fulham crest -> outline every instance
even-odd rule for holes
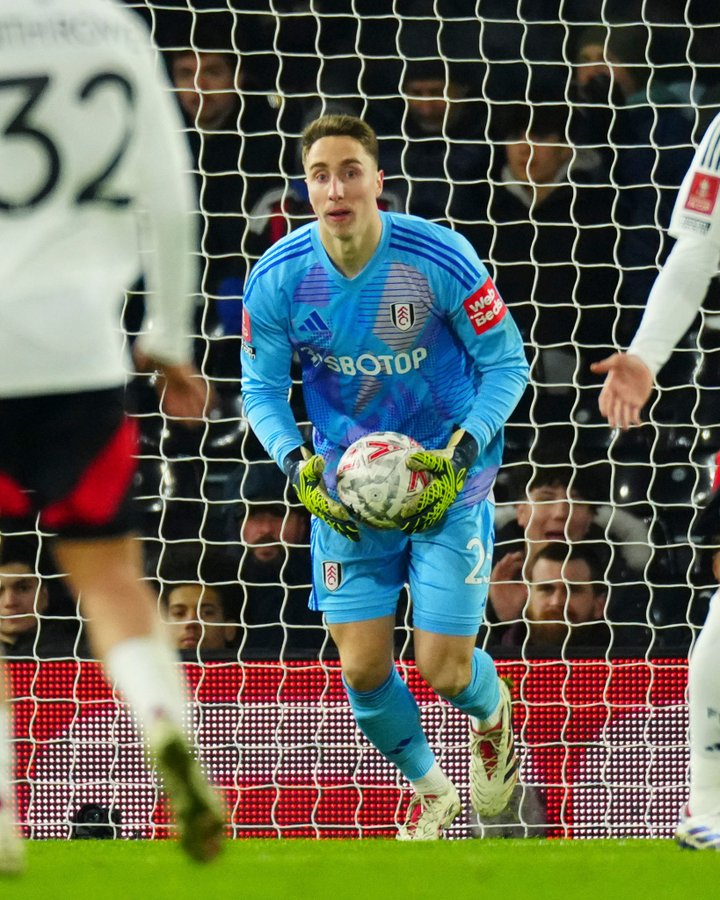
[[[341,586],[342,580],[342,563],[335,561],[324,561],[322,565],[323,571],[323,582],[326,589],[331,592],[335,591]]]
[[[407,302],[397,302],[391,304],[391,313],[392,321],[396,328],[403,332],[408,331],[413,325],[415,321],[415,315],[414,304]]]

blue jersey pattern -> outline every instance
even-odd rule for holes
[[[300,355],[306,409],[314,427],[315,447],[327,460],[326,478],[332,490],[335,466],[344,449],[365,433],[387,430],[408,434],[430,449],[445,447],[455,424],[467,428],[477,439],[481,450],[459,502],[471,503],[487,495],[502,457],[502,427],[526,387],[528,368],[519,332],[495,291],[485,266],[465,239],[449,229],[412,216],[381,212],[383,231],[378,248],[362,272],[350,280],[340,273],[327,256],[315,222],[284,238],[265,253],[253,269],[246,288],[243,345],[243,392],[247,416],[259,439],[279,464],[302,440],[287,403],[292,353]]]

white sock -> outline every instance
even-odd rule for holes
[[[494,727],[500,722],[502,706],[502,698],[493,713],[486,719],[482,720],[472,716],[468,717],[470,718],[471,726],[475,732],[488,730]]]
[[[444,793],[452,788],[452,783],[442,770],[437,762],[434,762],[430,770],[421,778],[411,782],[416,793],[425,794],[436,795]]]
[[[690,812],[693,816],[720,811],[720,666],[717,655],[720,644],[720,590],[712,598],[706,622],[696,643],[689,662],[690,768]]]
[[[110,677],[140,720],[150,741],[152,741],[153,725],[159,719],[168,720],[182,729],[185,710],[185,694],[183,682],[177,668],[177,658],[169,646],[162,638],[154,636],[144,636],[125,640],[113,647],[107,655],[106,669]]]

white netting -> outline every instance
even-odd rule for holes
[[[516,509],[529,483],[561,492],[537,497],[539,511],[560,504],[560,534],[593,547],[608,586],[607,624],[556,639],[554,649],[532,646],[523,609],[528,592],[521,566],[500,571],[506,592],[490,605],[481,639],[515,680],[516,718],[526,788],[499,829],[507,834],[670,836],[686,789],[685,658],[694,633],[703,620],[713,576],[692,527],[712,482],[714,457],[720,447],[716,413],[720,363],[716,282],[698,319],[666,366],[644,427],[621,437],[610,432],[597,413],[598,382],[588,364],[627,344],[669,245],[665,236],[674,195],[702,132],[720,105],[720,30],[705,4],[476,0],[151,2],[129,2],[148,22],[185,107],[201,206],[197,229],[203,269],[196,315],[197,360],[218,389],[219,407],[201,432],[187,432],[161,417],[149,379],[135,384],[143,444],[137,483],[148,569],[187,661],[193,701],[187,721],[208,770],[224,791],[237,835],[390,835],[404,803],[397,774],[357,734],[341,688],[335,655],[315,614],[305,610],[309,584],[307,521],[242,418],[238,383],[241,288],[248,270],[266,247],[309,217],[296,144],[303,125],[322,110],[363,114],[378,131],[387,184],[380,203],[452,225],[473,242],[521,327],[532,366],[532,384],[507,429],[507,450],[498,482],[498,562],[519,543]],[[123,836],[163,835],[168,819],[130,721],[105,688],[74,629],[71,601],[56,591],[46,610],[37,598],[42,634],[62,622],[69,633],[25,637],[13,665],[21,820],[34,837],[69,837],[72,818],[86,802],[120,810]],[[398,617],[397,654],[419,698],[431,743],[468,800],[463,718],[428,692],[414,669],[405,603]],[[128,295],[125,322],[131,338],[139,328],[143,285]],[[464,816],[453,836],[497,833]],[[568,491],[581,502],[572,521],[562,501]],[[202,587],[209,588],[199,624],[192,625]],[[172,589],[185,584],[198,590],[180,603]],[[603,57],[616,60],[611,82],[603,81]],[[291,397],[299,420],[305,416],[297,385]]]

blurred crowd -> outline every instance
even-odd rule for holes
[[[600,384],[589,364],[627,346],[670,245],[667,229],[674,198],[700,136],[720,107],[720,29],[707,3],[666,0],[516,0],[335,0],[233,0],[222,14],[214,3],[128,3],[150,23],[176,92],[194,161],[199,201],[197,230],[203,277],[197,287],[196,359],[217,391],[218,405],[203,430],[185,431],[160,416],[150,373],[135,377],[128,394],[141,426],[141,456],[137,479],[138,511],[148,571],[175,645],[185,658],[300,658],[330,652],[319,615],[306,609],[310,589],[309,520],[245,424],[240,393],[240,328],[244,280],[253,263],[273,242],[311,218],[297,147],[302,127],[320,113],[343,111],[363,116],[377,130],[386,185],[379,204],[450,225],[467,237],[484,260],[524,336],[532,383],[506,429],[506,452],[497,485],[497,543],[483,641],[495,654],[662,653],[685,650],[704,618],[718,567],[718,535],[701,524],[697,509],[710,494],[720,435],[714,389],[720,384],[720,310],[716,279],[700,316],[663,370],[644,426],[623,434],[611,432],[596,410]],[[85,652],[80,615],[45,562],[42,542],[28,535],[3,541],[0,562],[0,637],[9,655],[79,655]],[[143,285],[138,283],[125,304],[125,326],[132,342],[141,320]],[[405,600],[398,615],[398,651],[412,654]],[[306,422],[298,385],[292,399],[298,422]]]

